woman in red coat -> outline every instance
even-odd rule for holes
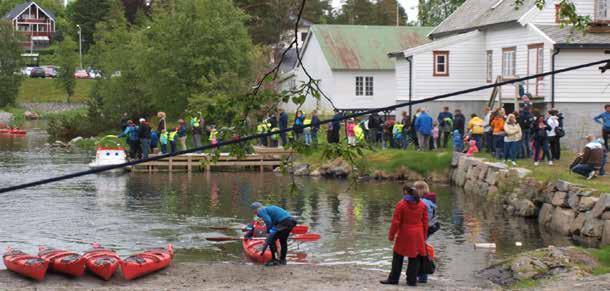
[[[407,279],[407,285],[416,287],[418,270],[423,257],[427,256],[425,241],[428,229],[428,217],[427,208],[414,189],[405,185],[403,188],[403,198],[397,204],[394,211],[388,236],[390,243],[395,241],[393,251],[392,269],[388,279],[379,282],[383,284],[398,284],[400,275],[402,268],[404,257],[408,257],[408,265],[406,273]]]

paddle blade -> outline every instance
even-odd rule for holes
[[[219,242],[228,241],[232,241],[241,240],[241,238],[229,237],[207,237],[206,240],[210,241]]]
[[[294,234],[304,234],[308,232],[309,230],[308,226],[304,225],[297,225],[292,229],[291,233]]]
[[[290,237],[290,239],[299,241],[304,242],[310,242],[319,240],[321,238],[319,234],[311,233],[306,233],[304,234],[296,234]]]

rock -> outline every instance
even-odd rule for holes
[[[575,218],[575,212],[572,210],[559,207],[556,207],[553,212],[549,226],[553,230],[561,234],[566,236],[570,234],[570,227],[572,223]]]
[[[505,210],[508,214],[513,215],[515,215],[515,210],[516,210],[514,206],[510,205],[506,206],[505,205]]]
[[[71,145],[72,145],[84,139],[82,138],[84,137],[79,137],[81,136],[77,137],[73,139],[68,143]]]
[[[478,180],[485,180],[487,173],[487,172],[489,168],[488,164],[484,162],[479,165],[480,169],[479,176],[478,175]]]
[[[610,220],[606,220],[605,222],[604,220],[603,234],[601,242],[601,245],[610,245]]]
[[[480,167],[474,166],[475,167],[470,167],[467,173],[466,178],[466,179],[471,180],[477,180],[479,176],[481,169]]]
[[[598,218],[608,209],[610,209],[610,194],[606,193],[605,192],[599,199],[595,205],[592,209],[592,214],[593,218]]]
[[[564,192],[568,192],[569,190],[569,186],[573,185],[572,184],[563,180],[558,180],[555,185],[557,191]]]
[[[320,171],[316,169],[317,170],[315,170],[311,172],[310,172],[309,176],[316,177],[322,176],[321,175]]]
[[[538,219],[538,223],[541,225],[546,226],[551,220],[554,209],[552,205],[548,203],[544,203],[541,208],[539,214]]]
[[[548,268],[547,268],[545,264],[538,259],[533,257],[522,256],[515,259],[511,264],[510,268],[513,272],[514,277],[519,280],[526,280],[532,278],[538,274],[546,272]]]
[[[567,197],[567,193],[565,192],[555,192],[555,193],[551,202],[554,206],[561,207],[568,207],[566,199]]]
[[[580,198],[576,193],[570,192],[568,195],[567,203],[569,207],[576,210],[577,209],[578,209]]]
[[[580,234],[580,232],[584,224],[587,217],[587,214],[585,213],[579,213],[572,223],[570,227],[570,233],[575,234]]]
[[[519,178],[523,178],[527,176],[532,173],[532,171],[528,169],[522,168],[513,168],[512,170],[516,172],[516,173]]]
[[[453,152],[452,160],[451,162],[451,166],[455,168],[456,167],[458,166],[460,158],[463,154],[455,152]]]
[[[601,237],[604,225],[603,221],[595,218],[590,215],[588,215],[580,232],[581,236],[596,237]]]
[[[494,186],[490,186],[488,189],[487,195],[490,196],[495,196],[499,194],[499,190],[498,187]]]
[[[488,167],[487,176],[486,174],[485,182],[489,184],[490,185],[494,185],[497,183],[498,173],[497,171],[490,167],[489,169]]]
[[[296,164],[292,170],[292,173],[296,176],[305,176],[309,174],[310,170],[310,165],[305,163],[298,163],[300,164]]]
[[[521,216],[524,217],[535,217],[536,215],[536,207],[533,202],[527,199],[519,199],[511,201],[511,205],[514,207],[515,211],[515,215]]]
[[[38,113],[30,111],[25,111],[23,115],[26,120],[35,120],[40,118],[40,115]]]
[[[600,218],[602,220],[610,220],[610,211],[605,211],[607,212],[604,212]]]
[[[579,202],[578,209],[579,211],[584,212],[591,210],[596,203],[599,199],[600,198],[594,197],[581,197]]]
[[[55,147],[69,147],[69,144],[67,144],[61,141],[55,141],[52,146]]]

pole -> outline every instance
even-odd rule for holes
[[[78,29],[79,41],[79,53],[80,65],[80,69],[84,68],[83,67],[82,56],[82,30],[80,25],[76,25]]]
[[[399,21],[400,23],[399,16],[399,4],[398,0],[396,0],[396,26],[399,26]]]

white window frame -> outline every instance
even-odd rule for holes
[[[516,47],[510,47],[506,48],[502,48],[502,76],[505,77],[512,77],[516,76],[516,60],[517,52]]]
[[[493,50],[487,50],[486,53],[486,74],[487,82],[490,83],[494,81],[493,78]]]

